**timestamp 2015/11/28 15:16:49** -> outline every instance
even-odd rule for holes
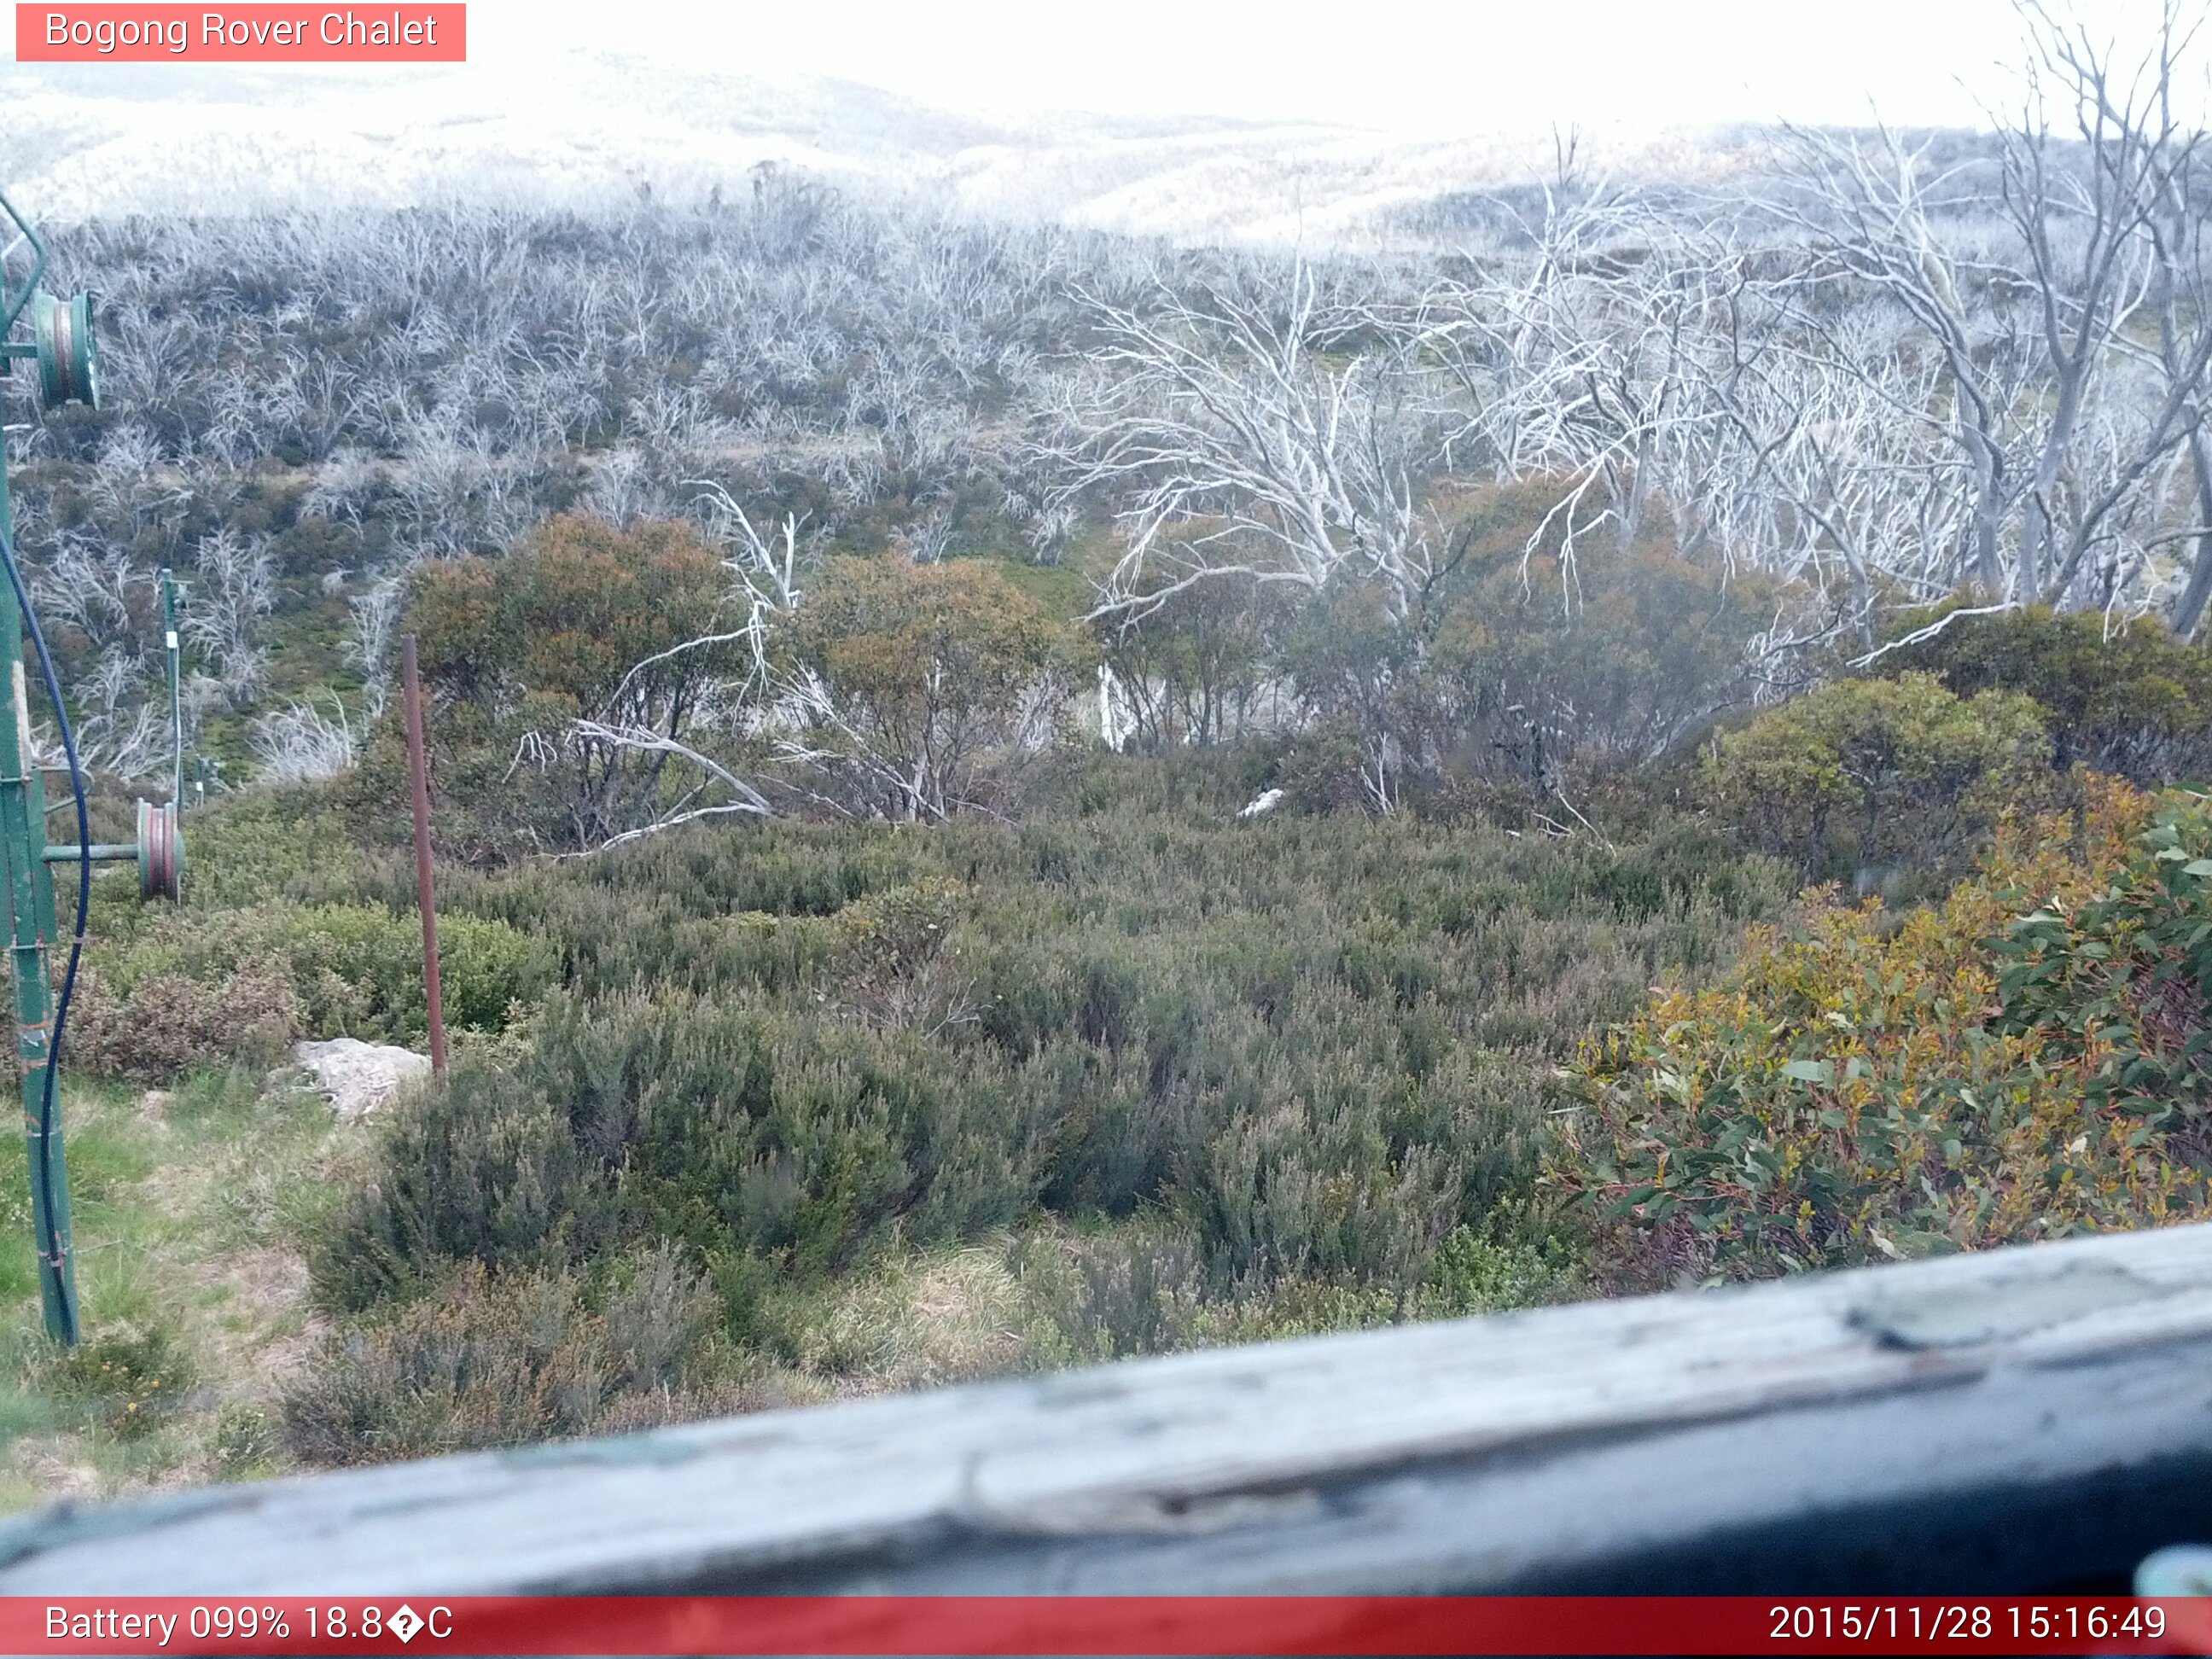
[[[1856,1603],[1813,1602],[1775,1604],[1769,1638],[1783,1644],[1792,1640],[1984,1642],[1995,1638],[2014,1638],[2036,1643],[2163,1638],[2166,1631],[2166,1610],[2155,1603],[2122,1599],[2107,1605],[2069,1600],[2050,1603],[1966,1601],[1933,1604],[1912,1601]]]

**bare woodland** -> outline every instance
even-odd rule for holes
[[[562,215],[477,204],[390,214],[88,223],[54,239],[105,304],[110,409],[10,430],[21,525],[100,765],[131,775],[161,763],[157,569],[189,578],[190,712],[240,779],[305,780],[344,769],[383,708],[383,671],[413,568],[506,546],[551,512],[694,522],[726,551],[730,605],[696,631],[733,665],[676,705],[653,702],[650,676],[518,752],[519,766],[585,747],[683,775],[598,842],[721,811],[940,817],[969,799],[933,770],[949,726],[890,742],[790,645],[824,559],[861,550],[927,564],[979,551],[1079,574],[1085,659],[1042,662],[969,745],[1016,753],[1079,733],[1112,744],[1209,743],[1350,714],[1369,806],[1385,811],[1438,750],[1391,692],[1434,648],[1440,605],[1471,555],[1470,502],[1517,490],[1523,605],[1571,626],[1593,574],[1650,545],[1733,584],[1761,611],[1723,674],[1600,711],[1585,687],[1511,703],[1528,769],[1547,788],[1569,750],[1654,755],[1717,713],[1883,651],[1917,613],[2051,606],[2200,635],[2212,596],[2212,314],[2211,185],[2194,18],[2172,10],[2155,40],[2118,46],[2030,4],[2018,98],[1984,134],[1780,131],[1726,191],[1596,175],[1565,138],[1551,178],[1410,215],[1389,257],[1235,254],[861,205],[769,169],[702,201]],[[1368,656],[1303,670],[1279,646],[1291,621],[1331,603],[1358,609]],[[312,611],[319,652],[272,673],[271,638]]]

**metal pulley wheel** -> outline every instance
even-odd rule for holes
[[[184,850],[177,805],[157,805],[141,799],[137,807],[137,848],[142,898],[179,899]]]
[[[49,410],[73,402],[96,408],[99,401],[97,349],[94,334],[92,295],[82,291],[66,301],[41,291],[33,296],[32,307],[41,402]]]

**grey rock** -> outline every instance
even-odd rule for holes
[[[295,1066],[308,1077],[307,1086],[327,1097],[339,1121],[356,1122],[380,1109],[406,1085],[428,1075],[431,1061],[425,1056],[396,1046],[369,1043],[346,1036],[323,1042],[304,1041],[295,1045],[293,1053]]]

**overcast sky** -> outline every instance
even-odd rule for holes
[[[714,5],[661,0],[472,0],[471,58],[481,64],[521,65],[537,51],[592,44],[746,74],[828,73],[888,88],[940,107],[992,113],[1069,108],[1124,113],[1322,118],[1429,134],[1542,129],[1562,122],[1640,130],[1739,119],[1860,122],[1873,110],[1899,125],[1972,123],[1980,101],[2003,97],[2020,33],[2009,0],[1340,0],[1326,5],[1279,0],[779,0]],[[2083,0],[2082,12],[2100,32],[2118,27],[2137,0]]]

